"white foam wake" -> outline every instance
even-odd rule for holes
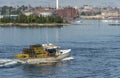
[[[0,67],[8,67],[13,66],[19,63],[18,62],[18,61],[14,59],[0,59]]]
[[[62,60],[62,61],[73,60],[75,58],[73,57],[67,57],[63,59]]]
[[[15,59],[0,59],[0,68],[3,67],[9,67],[14,66],[18,64],[25,64],[25,62]],[[61,60],[64,61],[75,59],[72,57],[68,57],[63,59]]]

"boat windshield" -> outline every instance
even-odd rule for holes
[[[56,52],[56,49],[47,49],[46,51],[50,52],[48,53],[52,53]]]

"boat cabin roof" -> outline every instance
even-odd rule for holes
[[[43,48],[48,49],[58,49],[59,47],[60,46],[56,46],[50,43],[51,44],[42,44]]]
[[[56,49],[60,47],[52,45],[48,45],[46,46],[42,46],[46,49]]]

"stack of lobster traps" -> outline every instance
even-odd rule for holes
[[[32,45],[28,48],[24,48],[23,50],[23,54],[28,54],[30,58],[37,58],[42,57],[46,57],[46,52],[42,46],[43,45],[38,45],[40,44],[36,45]]]

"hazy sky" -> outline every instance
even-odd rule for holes
[[[59,1],[60,6],[70,6],[68,5],[75,6],[90,5],[95,6],[109,6],[120,7],[120,0],[59,0]],[[29,4],[33,6],[50,6],[54,7],[55,5],[55,0],[0,0],[0,6],[5,5],[14,5],[12,6],[21,5],[29,5]]]

